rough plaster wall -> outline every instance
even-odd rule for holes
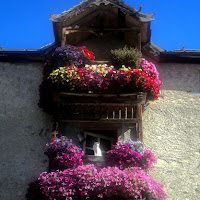
[[[41,172],[47,170],[48,162],[47,158],[44,154],[45,144],[49,141],[52,122],[52,118],[40,110],[37,105],[39,97],[39,86],[42,80],[41,67],[41,63],[20,63],[16,64],[6,63],[0,63],[0,139],[0,197],[1,200],[21,200],[25,199],[26,190],[29,182],[35,180]]]
[[[164,82],[162,88],[161,99],[158,101],[151,102],[147,105],[143,115],[143,133],[145,146],[152,149],[158,158],[158,162],[152,174],[158,181],[164,183],[165,189],[171,200],[200,200],[200,128],[200,102],[199,83],[199,77],[200,65],[190,64],[159,64],[159,69],[161,80]]]
[[[150,102],[143,114],[143,122],[144,142],[146,146],[154,151],[158,158],[158,162],[152,174],[158,181],[164,183],[166,191],[172,200],[199,200],[200,192],[199,190],[200,186],[199,180],[200,164],[199,151],[200,141],[200,94],[196,91],[199,91],[199,74],[200,66],[196,65],[180,64],[159,64],[160,77],[164,83],[162,87],[162,95],[159,101]],[[46,170],[48,165],[47,158],[43,154],[45,145],[49,140],[52,122],[52,118],[38,108],[37,103],[39,98],[38,89],[42,77],[40,63],[18,64],[0,63],[0,137],[1,135],[0,146],[1,151],[0,158],[0,199],[7,200],[23,200],[27,187],[28,183],[38,177],[41,172]],[[69,135],[79,130],[78,126],[69,126],[65,127]],[[128,127],[123,126],[123,133],[129,138],[131,134]]]

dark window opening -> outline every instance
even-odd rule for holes
[[[110,150],[111,149],[113,144],[116,144],[117,140],[117,131],[115,130],[87,130],[89,131],[84,131],[85,141],[83,145],[83,148],[86,154],[89,155],[94,155],[94,153],[93,146],[95,142],[99,142],[100,143],[100,147],[102,154],[102,156],[105,156],[106,152]]]

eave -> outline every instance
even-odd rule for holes
[[[39,49],[1,49],[0,52],[0,61],[7,61],[11,62],[16,61],[45,61],[47,55],[49,55],[53,50],[54,52],[55,48],[59,46],[59,44],[55,42],[52,43],[47,45]]]
[[[173,51],[169,51],[161,52],[160,55],[160,62],[168,62],[185,63],[200,63],[200,50],[193,51],[189,51],[185,50],[187,51],[179,51],[181,52]]]
[[[95,6],[99,6],[102,4],[106,5],[110,5],[114,7],[118,8],[125,14],[127,14],[137,19],[141,22],[150,22],[156,19],[153,18],[154,13],[149,14],[145,14],[140,11],[138,11],[134,8],[131,6],[127,4],[122,1],[116,0],[86,0],[84,1],[83,1],[79,4],[75,6],[67,11],[65,11],[61,14],[52,14],[50,20],[53,22],[61,22],[65,21],[70,18],[74,17],[82,13],[86,8],[90,8]]]
[[[157,62],[164,63],[172,62],[177,63],[200,63],[200,50],[180,50],[168,51],[161,48],[152,42],[150,42],[143,46],[142,52],[146,55],[150,57]]]

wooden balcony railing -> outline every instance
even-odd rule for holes
[[[54,99],[58,104],[59,113],[59,117],[63,120],[70,121],[106,121],[109,123],[122,122],[137,122],[139,117],[139,112],[140,106],[144,104],[146,100],[146,93],[120,94],[88,94],[66,93],[59,93],[54,95]]]
[[[142,140],[142,114],[143,106],[146,101],[146,93],[118,94],[90,94],[70,93],[66,93],[62,92],[60,93],[54,93],[53,98],[54,103],[57,104],[56,121],[58,121],[61,128],[65,122],[70,123],[74,122],[91,124],[93,123],[112,124],[112,126],[115,124],[124,124],[122,123],[131,124],[135,124],[138,139]]]

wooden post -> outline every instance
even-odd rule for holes
[[[106,119],[109,119],[109,106],[106,106],[107,114]]]
[[[141,32],[139,32],[141,31],[137,32],[137,41],[138,39],[137,43],[137,47],[140,52],[141,50]]]
[[[119,119],[121,119],[121,108],[119,106]]]
[[[113,119],[115,119],[115,106],[113,106]]]
[[[142,105],[140,105],[139,108],[139,116],[140,120],[139,125],[139,137],[140,141],[143,141],[143,137],[142,128]]]
[[[132,106],[131,108],[131,117],[133,120],[134,116],[134,110]]]
[[[125,107],[125,119],[129,118],[128,117],[128,109],[129,108]]]
[[[142,126],[142,105],[137,105],[137,115],[136,115],[138,122],[136,125],[137,137],[138,140],[143,141]]]
[[[66,36],[65,31],[66,33],[66,28],[63,28],[62,31],[62,37],[61,42],[61,46],[64,46],[66,43]]]
[[[140,131],[139,127],[140,123],[140,117],[139,112],[140,114],[139,109],[139,105],[137,105],[136,112],[136,117],[137,121],[136,125],[137,139],[138,140],[140,140]]]

